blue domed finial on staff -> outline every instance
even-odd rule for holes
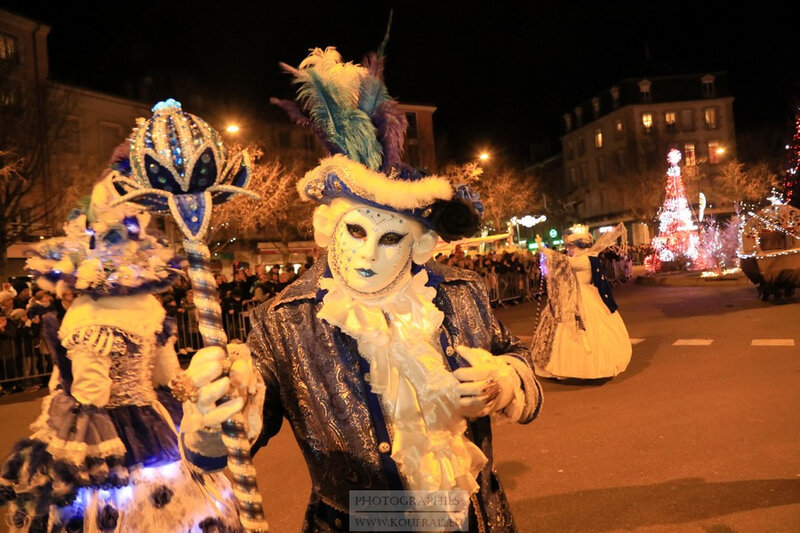
[[[113,168],[126,169],[117,171],[113,181],[123,194],[121,201],[133,201],[156,211],[172,213],[187,238],[201,240],[206,234],[210,220],[212,204],[221,204],[237,193],[256,195],[246,190],[251,174],[249,157],[245,151],[228,157],[218,132],[201,118],[184,111],[179,101],[170,98],[153,106],[153,116],[148,119],[138,119],[130,140],[129,166],[119,165]]]

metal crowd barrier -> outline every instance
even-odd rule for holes
[[[24,331],[14,336],[4,336],[0,333],[0,386],[4,390],[35,385],[43,386],[52,371],[51,356],[42,352],[37,348],[34,337]]]
[[[516,272],[499,274],[491,273],[484,278],[491,303],[503,305],[507,302],[512,300],[529,301],[540,297],[543,292],[540,274],[538,271],[520,273]]]
[[[179,312],[176,317],[177,325],[177,337],[175,349],[181,355],[188,355],[203,347],[203,341],[199,331],[195,310],[190,308]],[[242,311],[231,313],[223,311],[223,328],[227,335],[229,342],[238,340],[244,342],[251,331],[250,317],[252,309],[258,306],[260,302],[251,302],[244,305]]]

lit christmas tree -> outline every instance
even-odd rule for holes
[[[796,116],[795,129],[791,143],[788,147],[788,165],[783,184],[784,202],[794,207],[800,208],[800,111]]]
[[[692,220],[692,216],[686,196],[680,169],[678,165],[681,159],[681,152],[673,149],[669,153],[667,158],[670,166],[667,172],[666,197],[659,213],[659,219],[660,223],[658,236],[652,239],[651,243],[654,253],[645,259],[645,266],[648,272],[656,272],[662,269],[662,263],[669,262],[679,268],[691,268],[698,255],[698,249],[699,237],[696,226]]]

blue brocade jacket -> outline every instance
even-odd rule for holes
[[[323,302],[318,280],[329,273],[324,258],[275,298],[254,310],[251,316],[252,330],[247,342],[266,385],[262,432],[255,444],[254,452],[279,431],[283,417],[288,420],[307,463],[312,483],[312,491],[303,526],[305,532],[347,531],[350,490],[388,490],[405,488],[403,479],[390,455],[391,436],[378,399],[364,380],[368,364],[359,354],[356,341],[316,316]],[[494,318],[483,282],[475,273],[430,262],[426,266],[430,285],[438,289],[434,304],[445,314],[439,338],[451,370],[468,364],[453,349],[459,345],[483,348],[496,355],[506,355],[520,377],[526,401],[519,423],[528,423],[537,416],[542,402],[541,390],[532,372],[529,350]],[[479,532],[516,532],[508,503],[493,467],[490,418],[484,417],[468,423],[468,437],[478,445],[489,460],[478,478],[480,489],[471,499],[469,530]]]

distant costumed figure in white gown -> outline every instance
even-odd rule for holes
[[[630,362],[632,349],[629,335],[612,295],[610,285],[604,274],[598,253],[607,248],[615,246],[618,238],[627,236],[624,225],[620,224],[593,243],[592,235],[582,226],[573,227],[564,237],[568,256],[543,247],[538,236],[539,249],[544,255],[548,295],[548,300],[542,312],[533,338],[531,350],[536,374],[543,377],[562,379],[566,378],[593,379],[613,377],[625,370]]]

